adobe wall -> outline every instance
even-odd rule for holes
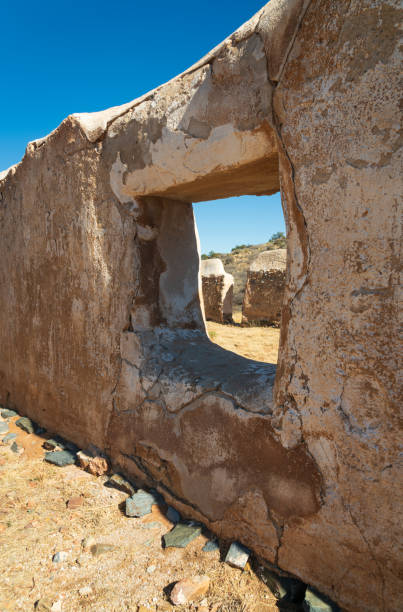
[[[29,144],[22,162],[0,176],[0,400],[83,446],[91,442],[107,451],[117,469],[157,487],[185,516],[198,518],[223,537],[237,538],[270,561],[323,591],[349,610],[400,610],[403,606],[401,577],[398,458],[399,412],[397,317],[400,169],[398,94],[398,28],[401,15],[397,0],[365,0],[337,3],[326,0],[272,0],[250,21],[184,74],[132,103],[103,112],[70,116],[48,138]],[[246,193],[274,193],[280,185],[287,227],[288,273],[278,367],[246,360],[210,343],[205,334],[200,295],[198,240],[190,202]]]
[[[280,326],[281,320],[284,294],[286,282],[287,254],[286,249],[277,249],[260,253],[250,266],[248,270],[242,308],[242,323],[263,323]]]

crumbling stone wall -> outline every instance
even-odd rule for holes
[[[286,264],[287,256],[286,249],[278,249],[271,251],[264,251],[253,261],[248,271],[242,309],[242,323],[266,323],[279,326],[281,322],[281,316],[286,280]]]
[[[274,564],[312,584],[350,610],[402,610],[400,494],[398,465],[400,396],[397,304],[401,150],[399,136],[399,29],[401,10],[396,0],[358,0],[336,3],[329,0],[272,0],[256,16],[184,74],[129,104],[99,113],[69,116],[49,137],[29,144],[21,163],[0,175],[0,400],[85,447],[90,441],[107,452],[115,467],[157,488],[187,516],[201,520],[223,537],[236,538]],[[191,202],[248,193],[274,193],[280,185],[287,227],[288,270],[278,367],[248,361],[211,344],[205,334],[199,283],[199,256]]]
[[[202,289],[204,309],[206,319],[220,323],[232,321],[232,305],[234,280],[232,275],[225,272],[223,264],[221,260],[216,258],[205,260],[201,260]]]

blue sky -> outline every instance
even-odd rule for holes
[[[63,1],[1,0],[1,20],[0,55],[2,59],[0,107],[0,171],[21,160],[28,141],[47,135],[68,115],[75,112],[92,112],[127,102],[175,76],[200,58],[260,9],[265,0],[204,0],[202,4],[180,0],[175,2],[124,0],[107,1],[99,0]],[[267,198],[242,198],[240,203],[234,204],[230,228],[228,218],[228,202],[223,201],[196,206],[196,213],[203,251],[225,250],[241,242],[263,242],[272,232],[285,230],[278,196]],[[256,231],[249,227],[249,218]]]
[[[278,231],[286,232],[281,204],[280,193],[272,196],[243,196],[194,204],[195,215],[199,233],[202,253],[207,253],[211,251],[224,252],[229,252],[233,246],[244,244],[256,244],[268,241],[272,235]]]

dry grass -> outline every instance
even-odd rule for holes
[[[237,325],[220,324],[215,322],[207,321],[207,328],[210,339],[215,343],[230,351],[237,353],[245,357],[259,361],[271,363],[277,363],[280,332],[278,328],[260,326],[258,327],[241,327]],[[239,310],[234,313],[233,318],[236,323],[240,323],[241,319],[241,314]]]
[[[207,596],[207,607],[211,610],[218,603],[217,612],[239,612],[257,609],[256,604],[260,602],[266,611],[276,610],[275,599],[265,585],[250,571],[241,572],[221,562],[219,553],[203,553],[201,549],[207,539],[202,535],[185,549],[162,549],[161,538],[172,526],[155,506],[153,515],[139,519],[128,519],[120,509],[126,494],[103,486],[103,479],[94,477],[74,466],[59,468],[43,461],[42,439],[34,435],[26,435],[11,422],[10,430],[18,433],[18,441],[26,450],[21,456],[13,453],[8,446],[0,446],[0,612],[33,610],[35,601],[43,597],[51,602],[61,601],[62,612],[76,612],[80,610],[95,612],[109,612],[136,611],[139,604],[145,605],[151,610],[170,610],[165,587],[182,578],[196,574],[208,574],[211,579],[211,586]],[[97,541],[113,544],[117,549],[96,557],[82,550],[82,538],[93,535]],[[84,503],[75,510],[69,510],[65,504],[70,498],[81,495]],[[59,550],[68,552],[67,562],[56,564],[52,562],[52,555]],[[93,591],[90,595],[81,596],[78,589],[89,585]],[[188,605],[177,610],[197,610],[197,606]],[[155,564],[156,570],[150,574],[145,570]],[[149,523],[156,521],[160,524],[148,528]]]

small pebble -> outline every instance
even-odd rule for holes
[[[152,573],[157,569],[155,565],[150,565],[152,566],[147,567],[146,571],[148,571],[146,572],[150,574]]]
[[[116,473],[111,476],[105,484],[105,486],[115,488],[128,494],[132,496],[135,492],[135,488],[124,478],[120,474]]]
[[[14,441],[11,445],[11,451],[17,454],[21,454],[24,453],[24,449],[23,447],[19,445]]]
[[[182,605],[196,600],[206,594],[210,584],[210,578],[204,574],[200,576],[195,576],[183,579],[175,584],[170,596],[171,602],[175,605]]]
[[[59,451],[53,451],[45,453],[44,460],[57,466],[62,467],[69,465],[75,464],[76,459],[74,454],[69,451],[65,450]]]
[[[329,599],[324,596],[314,592],[308,587],[306,590],[304,602],[303,607],[304,611],[309,612],[333,612],[339,608],[334,604]]]
[[[9,432],[2,440],[2,443],[5,444],[10,444],[13,439],[14,441],[17,437],[17,434]]]
[[[240,569],[244,569],[250,555],[250,550],[245,547],[241,544],[237,542],[233,542],[230,547],[226,556],[225,562],[232,566]]]
[[[53,563],[62,563],[66,561],[68,557],[68,553],[64,551],[60,551],[56,553],[55,553],[52,558]]]
[[[179,523],[169,532],[163,536],[163,541],[166,548],[171,547],[184,548],[193,540],[200,535],[202,530],[202,526],[198,524],[192,523],[187,524],[185,523]]]
[[[126,516],[131,517],[141,517],[151,513],[152,511],[152,506],[158,503],[156,496],[152,493],[147,492],[141,489],[138,490],[138,491],[126,500],[125,512]]]
[[[6,419],[16,417],[14,416],[18,416],[18,414],[16,411],[9,409],[2,409],[0,412],[1,416]]]
[[[24,431],[29,434],[33,434],[35,430],[35,424],[27,417],[20,417],[15,423],[15,425],[22,429]]]
[[[67,508],[73,510],[73,509],[77,509],[78,507],[82,506],[83,502],[83,497],[81,496],[77,496],[70,498],[67,502]]]
[[[79,451],[77,454],[77,458],[79,466],[93,475],[97,476],[101,476],[107,473],[109,469],[109,464],[106,458],[100,454],[94,456],[90,451]]]

